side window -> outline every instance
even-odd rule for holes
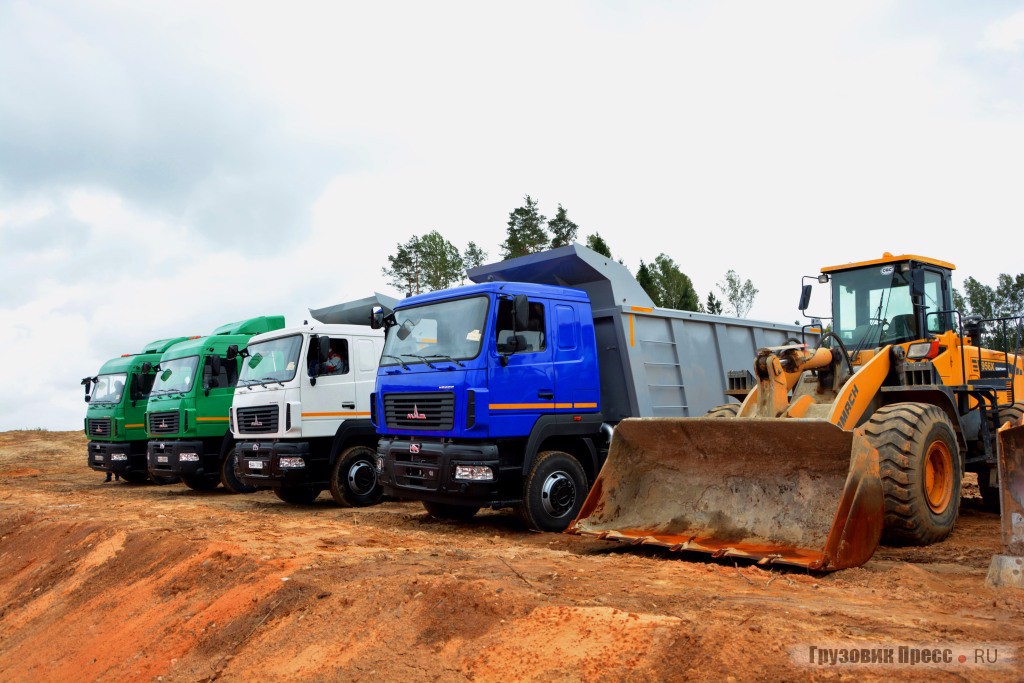
[[[377,367],[378,356],[381,355],[379,351],[375,353],[373,342],[369,339],[358,339],[356,344],[357,350],[358,369],[363,372],[374,372]]]
[[[309,376],[313,377],[346,375],[350,372],[348,339],[331,337],[328,358],[322,362],[318,359],[318,349],[311,343],[307,356],[307,363]]]
[[[210,379],[217,378],[216,388],[235,387],[238,375],[236,362],[227,360],[221,356],[219,366],[219,372],[215,373],[213,368],[214,362],[211,356],[206,356],[203,368],[203,387],[213,387],[215,384]]]
[[[519,353],[539,352],[546,348],[546,330],[544,304],[537,302],[529,302],[529,317],[527,329],[514,329],[513,301],[509,299],[500,299],[498,305],[496,331],[497,352],[502,353],[514,352]]]
[[[925,294],[924,299],[926,307],[928,333],[939,333],[950,329],[947,325],[948,314],[934,314],[945,308],[943,304],[944,298],[942,288],[942,278],[939,273],[932,271],[925,271]]]
[[[568,350],[576,349],[577,344],[576,336],[578,326],[576,322],[575,310],[570,306],[562,305],[556,305],[555,309],[557,324],[557,338],[558,348]]]

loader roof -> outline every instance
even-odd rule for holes
[[[824,273],[843,271],[866,266],[893,263],[899,263],[909,261],[916,261],[952,270],[955,270],[955,266],[951,263],[928,257],[910,254],[894,255],[886,251],[881,258],[832,266],[827,266],[820,269]]]

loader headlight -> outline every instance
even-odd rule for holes
[[[493,481],[494,477],[493,470],[487,466],[465,465],[456,465],[455,478],[457,480],[486,481]]]
[[[939,354],[940,350],[939,342],[936,340],[926,342],[920,342],[912,344],[908,347],[907,358],[912,360],[925,359],[931,359],[935,357]]]

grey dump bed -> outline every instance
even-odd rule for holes
[[[586,291],[592,303],[601,375],[602,411],[606,420],[616,422],[627,417],[691,417],[704,415],[710,408],[728,402],[729,374],[747,378],[759,347],[778,346],[801,339],[801,326],[658,308],[624,266],[581,245],[576,244],[468,270],[468,278],[474,282],[507,281],[574,287]],[[818,335],[808,336],[808,343],[815,343]]]

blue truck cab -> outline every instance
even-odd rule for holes
[[[384,495],[421,502],[433,517],[467,519],[483,507],[514,509],[530,529],[561,532],[574,519],[603,464],[614,427],[625,417],[697,416],[729,400],[733,368],[748,368],[760,347],[779,345],[802,333],[800,327],[658,308],[623,265],[577,244],[471,269],[467,274],[475,284],[409,297],[377,315],[375,322],[387,330],[370,411],[379,438],[376,464]]]

